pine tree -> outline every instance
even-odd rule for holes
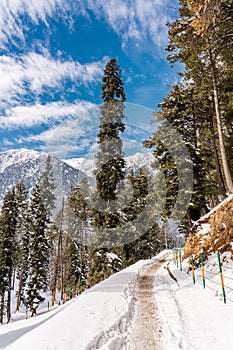
[[[26,302],[27,306],[29,306],[33,316],[36,312],[38,306],[45,298],[40,294],[47,289],[48,281],[49,256],[48,252],[49,252],[48,240],[46,236],[46,230],[49,219],[46,210],[44,206],[40,188],[37,183],[34,188],[30,202],[30,242],[29,247],[30,251],[29,260],[29,272],[27,285],[26,290]]]
[[[99,150],[96,156],[96,192],[93,196],[95,207],[92,214],[92,223],[95,230],[96,239],[94,244],[100,248],[93,248],[90,250],[91,266],[89,273],[89,279],[93,282],[95,265],[99,271],[95,276],[97,282],[111,274],[113,264],[109,263],[108,254],[113,252],[111,246],[117,243],[117,228],[121,222],[121,217],[115,210],[116,201],[119,196],[119,192],[123,185],[123,181],[125,178],[125,165],[122,141],[119,134],[124,132],[125,128],[123,121],[125,117],[124,110],[124,104],[126,97],[121,76],[121,70],[115,59],[111,59],[106,65],[102,82],[102,99],[103,103],[100,109],[100,123],[98,137]]]
[[[25,186],[21,181],[15,187],[15,192],[17,209],[18,213],[17,232],[17,245],[18,249],[17,256],[17,277],[19,281],[18,284],[17,296],[16,311],[18,311],[21,303],[24,301],[24,292],[27,280],[28,274],[28,269],[29,247],[29,229],[28,206],[28,192]]]
[[[43,201],[44,206],[50,219],[52,218],[53,209],[55,208],[55,202],[56,198],[54,192],[55,191],[54,176],[52,168],[52,162],[51,157],[52,156],[48,155],[46,161],[43,172],[42,173],[39,180],[40,190],[41,188],[41,194]]]
[[[88,267],[88,248],[87,250],[89,228],[88,221],[92,215],[90,205],[90,190],[88,182],[84,177],[77,187],[72,187],[71,192],[67,200],[68,204],[71,209],[74,216],[73,219],[73,226],[75,220],[76,227],[78,224],[78,229],[74,230],[72,236],[76,244],[79,249],[79,258],[80,280],[83,285],[86,283]]]
[[[81,248],[80,244],[75,240],[73,238],[70,243],[68,250],[67,255],[68,264],[66,272],[67,276],[66,281],[67,279],[67,285],[70,290],[72,290],[72,294],[76,295],[79,294],[80,284],[81,279],[82,275],[80,260],[81,253],[80,255]]]
[[[120,132],[124,132],[125,127],[123,121],[125,117],[124,112],[124,103],[126,98],[121,77],[121,71],[115,59],[111,59],[107,64],[104,71],[103,82],[101,87],[103,104],[100,109],[101,114],[100,121],[100,129],[98,135],[99,151],[97,154],[96,184],[97,192],[102,199],[106,201],[106,207],[108,206],[109,202],[117,198],[117,186],[125,177],[124,169],[125,165],[122,142],[119,136]]]
[[[179,10],[180,14],[180,18],[171,24],[169,32],[170,43],[167,50],[171,53],[168,57],[171,63],[179,61],[185,64],[185,71],[183,75],[186,80],[192,80],[199,93],[210,106],[213,105],[213,117],[214,115],[212,130],[213,138],[215,133],[218,135],[217,152],[214,156],[216,162],[219,156],[221,159],[221,165],[225,179],[225,185],[228,191],[232,192],[232,173],[229,168],[232,158],[230,154],[226,152],[227,140],[231,132],[227,131],[232,129],[232,124],[226,123],[225,114],[226,105],[222,102],[226,99],[229,81],[226,77],[232,76],[232,55],[228,55],[232,48],[232,40],[229,40],[233,32],[232,19],[232,14],[230,1],[215,1],[201,0],[197,2],[181,0],[180,2],[181,6]],[[221,177],[219,173],[218,164],[216,164],[216,169],[221,192],[224,187],[220,185]]]
[[[5,292],[7,292],[7,318],[9,322],[11,315],[11,294],[13,271],[16,260],[16,253],[17,249],[16,240],[17,214],[17,209],[15,197],[15,188],[14,188],[6,194],[3,200],[2,214],[0,218],[0,293],[1,297],[0,318],[0,323],[3,323],[4,307],[5,307],[4,300]]]

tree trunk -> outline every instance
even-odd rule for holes
[[[20,277],[18,291],[17,300],[15,312],[19,311],[19,308],[21,303],[21,299],[22,287],[23,282],[24,266],[24,258],[22,258],[22,264],[21,268]]]
[[[11,285],[8,290],[7,305],[7,322],[8,324],[11,318]]]
[[[63,197],[62,205],[61,218],[59,230],[60,240],[59,252],[60,256],[61,272],[61,299],[63,302],[64,288],[64,264],[63,247],[62,226],[63,222],[64,208],[64,199]]]
[[[59,236],[58,243],[56,250],[57,250],[56,253],[54,264],[54,266],[53,277],[51,286],[52,298],[52,306],[54,306],[55,301],[56,297],[57,281],[58,270],[60,257],[60,240],[61,232],[59,232]]]
[[[216,73],[214,61],[211,50],[210,48],[209,53],[210,60],[212,71],[212,77],[213,89],[214,99],[215,109],[217,124],[218,134],[219,140],[220,152],[222,160],[222,164],[225,178],[226,182],[227,190],[231,193],[233,193],[233,184],[230,172],[226,155],[226,151],[224,142],[224,138],[222,124],[220,108],[219,103],[219,99],[217,85]]]
[[[210,117],[210,126],[212,137],[212,143],[214,156],[215,162],[216,171],[217,181],[219,189],[220,195],[226,198],[226,191],[224,182],[220,165],[219,159],[216,142],[215,135],[213,120],[211,116]]]
[[[5,291],[1,292],[1,297],[0,312],[0,324],[3,324],[4,308],[5,304],[4,306],[4,300],[5,302],[4,298],[5,292],[3,292]]]
[[[167,229],[167,221],[164,221],[162,225],[162,228],[161,229],[163,237],[164,237],[164,241],[165,249],[168,249],[168,244]]]

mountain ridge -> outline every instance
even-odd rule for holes
[[[30,193],[44,168],[49,153],[23,148],[21,149],[13,149],[2,152],[0,152],[0,187],[1,191],[0,196],[0,207],[5,194],[16,184],[21,181],[22,181]],[[95,159],[75,158],[61,160],[54,156],[50,155],[51,159],[52,173],[53,171],[55,185],[56,207],[55,211],[57,212],[61,207],[62,199],[68,195],[71,186],[77,186],[82,177],[86,177],[88,180],[91,186],[93,186],[95,181],[94,178],[93,171],[95,167]],[[154,159],[153,155],[150,153],[135,153],[135,155],[126,157],[126,164],[127,168],[131,168],[135,171],[142,167],[146,166],[150,172],[157,172],[150,165]]]

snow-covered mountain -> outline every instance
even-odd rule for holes
[[[39,152],[27,149],[18,149],[16,150],[9,150],[4,152],[0,152],[0,206],[5,195],[12,187],[14,185],[20,181],[24,181],[23,182],[30,192],[37,181],[39,176],[43,170],[48,154],[44,152]],[[93,159],[77,158],[61,160],[55,157],[51,156],[51,162],[56,188],[55,193],[57,200],[57,205],[56,212],[60,207],[62,202],[62,198],[67,196],[71,185],[77,185],[82,177],[86,176],[88,179],[90,184],[94,185],[94,177],[93,172],[95,168],[95,160]],[[150,167],[154,159],[153,155],[150,153],[136,153],[135,155],[126,157],[127,169],[131,168],[135,171],[140,168],[146,166],[151,173],[155,171]]]
[[[125,157],[126,163],[126,167],[127,169],[132,168],[134,172],[140,168],[144,167],[148,168],[148,171],[154,173],[155,171],[151,166],[151,164],[155,159],[152,153],[146,152],[148,153],[136,153],[133,155]],[[88,177],[93,177],[93,172],[95,168],[95,160],[93,159],[79,158],[72,158],[70,159],[64,159],[63,161],[74,168],[79,170],[85,173]]]
[[[0,153],[0,204],[5,194],[13,187],[13,186],[21,180],[30,191],[37,181],[39,176],[43,170],[48,154],[43,152],[39,152],[26,149],[20,149],[16,150],[10,150]],[[58,210],[63,197],[66,196],[70,189],[70,185],[77,185],[80,180],[84,175],[78,170],[73,168],[55,157],[51,156],[51,163],[56,187],[55,194],[57,198],[57,210]]]

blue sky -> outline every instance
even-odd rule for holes
[[[15,148],[27,148],[46,151],[60,158],[79,156],[85,156],[89,153],[96,153],[96,132],[98,128],[98,111],[101,100],[101,80],[106,63],[112,58],[116,58],[121,69],[127,97],[126,109],[127,119],[127,131],[124,136],[124,145],[126,154],[142,150],[141,141],[150,135],[152,128],[148,121],[152,119],[151,113],[168,93],[167,84],[172,84],[178,79],[175,69],[171,69],[166,59],[167,30],[166,23],[174,20],[177,15],[177,2],[166,0],[42,0],[38,1],[24,0],[2,0],[0,4],[0,134],[1,141],[0,151]]]

